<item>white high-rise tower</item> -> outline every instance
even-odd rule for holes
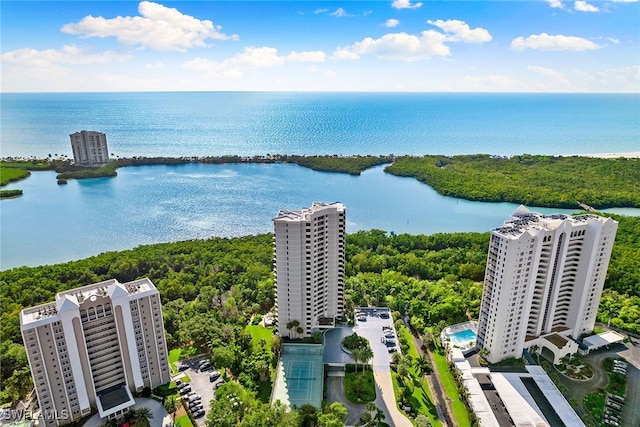
[[[577,348],[574,340],[593,329],[617,228],[617,222],[609,218],[592,215],[569,216],[561,214],[545,215],[530,212],[521,206],[503,226],[492,230],[479,317],[477,346],[488,350],[488,360],[493,363],[509,357],[521,357],[523,349],[536,345],[552,351],[557,358]]]
[[[345,216],[347,209],[340,203],[324,203],[314,202],[310,208],[299,210],[281,210],[273,220],[275,235],[274,251],[275,257],[276,297],[278,331],[281,336],[298,337],[309,336],[315,332],[333,327],[335,323],[335,317],[343,313],[344,305]],[[302,333],[296,332],[298,327],[302,328]]]
[[[159,292],[148,278],[122,284],[114,279],[58,293],[53,302],[22,310],[20,318],[21,330],[41,413],[40,426],[54,426],[68,424],[89,414],[96,408],[101,418],[116,418],[127,412],[134,403],[133,393],[142,392],[145,387],[151,389],[171,381]]]

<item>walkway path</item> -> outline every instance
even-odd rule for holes
[[[376,406],[382,409],[385,415],[385,422],[394,427],[413,427],[413,425],[405,415],[398,410],[396,403],[391,374],[389,370],[383,371],[374,369],[374,375],[377,391],[377,396],[375,402]]]
[[[427,379],[430,386],[430,390],[434,400],[433,402],[440,420],[444,426],[455,426],[450,415],[452,414],[451,403],[451,399],[444,393],[437,370],[435,367],[435,361],[434,361],[430,351],[423,351],[424,344],[423,341],[412,332],[411,334],[417,351],[419,355],[423,355],[427,357],[433,369],[432,374],[427,376]],[[406,326],[411,330],[408,325]]]

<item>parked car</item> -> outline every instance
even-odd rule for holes
[[[380,313],[380,318],[383,319],[389,319],[390,316],[389,316],[388,312],[384,311]]]
[[[200,410],[204,409],[203,408],[202,402],[197,402],[193,401],[189,406],[190,410],[193,412]]]
[[[177,379],[176,378],[175,383],[178,388],[183,384],[181,379]]]
[[[178,371],[180,371],[181,372],[186,370],[189,369],[189,365],[184,363],[179,365],[178,366]]]
[[[194,416],[194,418],[200,418],[204,416],[205,415],[205,411],[204,410],[200,410],[198,411],[193,414]]]
[[[191,387],[188,385],[180,389],[179,390],[181,395],[185,396],[186,395],[191,392]]]
[[[220,378],[221,374],[217,371],[215,369],[214,371],[210,373],[209,378],[210,382],[213,382],[219,378]]]
[[[393,353],[397,352],[397,349],[394,345],[394,347],[389,347],[388,350],[389,353]]]

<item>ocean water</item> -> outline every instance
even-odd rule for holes
[[[110,151],[118,156],[162,156],[288,154],[454,154],[481,153],[502,154],[533,153],[554,154],[640,151],[640,96],[628,95],[327,94],[271,93],[102,93],[98,94],[3,94],[1,98],[0,156],[42,157],[71,154],[68,134],[83,129],[106,132]],[[317,172],[290,164],[250,164],[216,165],[189,164],[176,166],[145,166],[118,169],[118,177],[69,181],[68,185],[57,186],[54,172],[34,172],[30,178],[3,188],[24,190],[23,197],[0,201],[0,269],[56,263],[145,244],[217,236],[236,236],[273,231],[271,219],[281,209],[298,209],[310,206],[313,201],[340,201],[347,205],[347,232],[376,228],[397,233],[430,234],[440,232],[485,231],[498,226],[517,208],[516,204],[471,202],[442,196],[414,179],[390,176],[377,166],[358,177]],[[639,214],[638,210],[617,210],[617,214]],[[572,211],[532,208],[543,213]]]
[[[219,165],[188,164],[176,166],[147,166],[120,168],[117,177],[69,181],[67,185],[57,185],[54,172],[36,172],[27,180],[12,184],[7,188],[21,188],[25,194],[20,198],[0,201],[2,238],[0,242],[0,269],[18,266],[48,264],[81,258],[107,251],[131,248],[143,244],[220,236],[234,236],[272,232],[272,219],[280,209],[298,209],[310,206],[313,201],[340,201],[347,206],[347,233],[376,228],[397,233],[430,234],[438,232],[471,231],[486,231],[501,224],[518,206],[513,204],[472,202],[438,195],[432,188],[411,178],[402,178],[383,173],[383,166],[373,168],[356,177],[343,174],[324,173],[289,164],[241,164]],[[547,213],[558,212],[558,209],[535,209]]]
[[[161,93],[2,94],[0,98],[1,115],[0,120],[1,156],[25,156],[72,155],[68,135],[79,130],[97,130],[107,134],[110,152],[117,156],[192,156],[288,154],[468,154],[477,153],[500,154],[573,154],[640,151],[640,94],[458,94],[356,93],[170,92]]]

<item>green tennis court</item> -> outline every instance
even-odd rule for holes
[[[299,407],[305,404],[311,404],[317,408],[321,407],[323,387],[323,346],[312,344],[283,344],[280,359],[278,364],[275,383],[271,401],[279,400],[286,405],[293,408]]]

